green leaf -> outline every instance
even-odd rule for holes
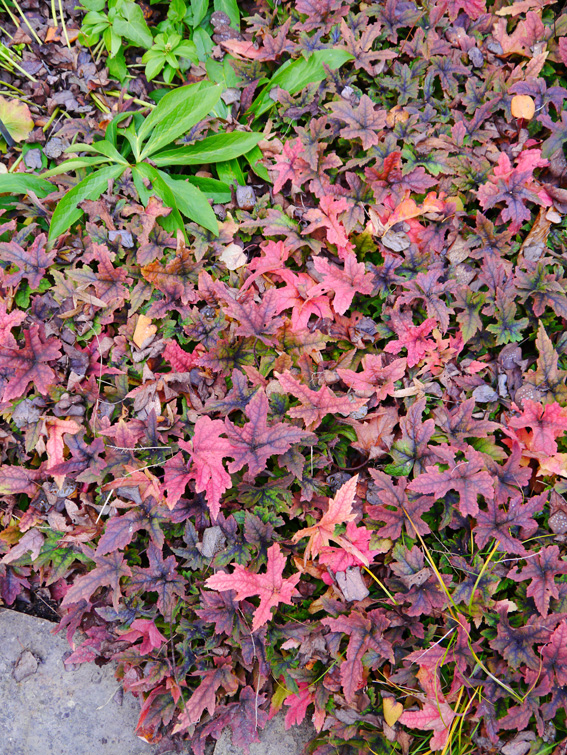
[[[135,3],[129,3],[121,5],[121,10],[122,18],[118,17],[113,24],[116,33],[126,38],[137,46],[145,48],[151,47],[153,43],[153,37],[146,23],[141,7]]]
[[[154,156],[152,160],[157,166],[176,165],[197,165],[213,163],[229,160],[240,156],[252,150],[265,136],[261,133],[232,132],[227,134],[217,134],[203,139],[195,144],[165,151]]]
[[[228,203],[231,199],[230,185],[212,178],[196,176],[188,176],[187,179],[190,183],[202,191],[208,199],[211,199],[214,203],[219,204]]]
[[[207,14],[209,7],[209,0],[191,0],[191,7],[193,18],[192,25],[195,30]]]
[[[97,200],[107,188],[108,181],[118,178],[125,170],[124,165],[111,165],[102,168],[88,176],[67,193],[59,202],[53,214],[49,231],[49,240],[51,241],[63,233],[82,216],[83,210],[77,206],[86,199]]]
[[[49,182],[39,177],[27,174],[0,174],[0,194],[8,193],[11,194],[28,194],[30,190],[41,199],[57,189]]]
[[[185,180],[176,180],[161,171],[158,171],[163,179],[175,196],[177,205],[180,211],[187,217],[209,230],[216,236],[219,234],[218,223],[217,219],[206,197],[200,189]]]
[[[246,186],[246,180],[244,175],[237,160],[235,159],[217,163],[216,168],[219,179],[229,184],[236,183],[241,186]]]
[[[141,151],[140,160],[146,158],[172,142],[188,131],[211,111],[220,99],[222,90],[220,86],[212,86],[205,88],[199,83],[175,89],[164,96],[157,106],[143,123],[138,132],[138,143],[140,144],[149,136],[147,143]]]
[[[161,57],[157,57],[147,60],[145,67],[145,73],[146,77],[149,81],[152,80],[160,73],[164,66],[165,62],[165,58]]]
[[[202,28],[199,28],[194,31],[193,40],[196,46],[197,54],[200,61],[208,60],[214,46],[214,43],[210,35]]]
[[[215,11],[221,11],[227,14],[230,19],[230,24],[233,29],[239,30],[240,24],[240,15],[238,7],[237,0],[214,0],[214,7]]]
[[[56,167],[44,172],[41,176],[45,177],[50,177],[87,167],[91,167],[110,162],[108,157],[98,155],[100,156],[82,157],[69,159]]]
[[[263,89],[250,108],[250,112],[258,116],[270,109],[275,104],[268,95],[277,86],[293,94],[304,88],[307,84],[322,81],[327,75],[323,65],[327,65],[331,70],[337,69],[347,61],[353,59],[353,55],[345,50],[339,49],[325,49],[316,51],[307,59],[298,59],[282,66]]]
[[[218,223],[206,197],[199,189],[184,180],[175,180],[162,171],[156,169],[146,163],[141,163],[136,166],[139,171],[152,182],[154,189],[167,206],[171,207],[175,213],[181,213],[209,230],[218,237]],[[183,222],[179,219],[178,226],[184,231]]]
[[[256,146],[244,155],[246,160],[247,160],[255,174],[268,183],[272,183],[268,172],[264,165],[260,162],[263,158],[263,154],[259,148]]]

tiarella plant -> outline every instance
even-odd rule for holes
[[[90,145],[76,144],[68,148],[67,152],[88,154],[70,159],[43,174],[44,178],[76,170],[88,171],[87,175],[60,200],[52,217],[49,234],[50,239],[55,239],[81,217],[83,212],[79,205],[86,199],[98,199],[107,188],[108,182],[117,180],[128,170],[141,200],[146,205],[152,193],[160,197],[166,206],[171,208],[170,225],[184,231],[183,217],[196,221],[214,234],[218,234],[218,222],[208,200],[227,201],[230,197],[230,186],[216,179],[176,174],[171,168],[219,163],[233,160],[251,151],[264,136],[260,133],[241,131],[212,135],[186,145],[176,145],[175,141],[189,132],[191,128],[213,111],[221,97],[222,89],[219,85],[197,83],[168,92],[147,117],[127,112],[116,116],[107,128],[105,138]],[[130,116],[133,120],[127,128],[119,128],[120,123]]]

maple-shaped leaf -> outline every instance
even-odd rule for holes
[[[319,28],[323,25],[327,29],[338,23],[342,16],[346,16],[348,12],[348,8],[343,5],[342,0],[298,0],[294,7],[298,13],[307,16],[307,19],[303,21],[296,27],[304,31],[311,31]]]
[[[552,135],[545,140],[541,146],[541,153],[543,158],[549,158],[557,152],[567,140],[567,113],[564,109],[561,114],[561,121],[553,121],[549,115],[545,114],[539,115],[538,120],[548,129],[552,132]]]
[[[164,559],[161,549],[155,546],[151,541],[147,549],[147,554],[149,561],[149,568],[134,566],[132,570],[132,575],[127,587],[127,594],[139,592],[158,592],[157,607],[166,619],[170,619],[177,599],[185,597],[185,590],[186,580],[177,571],[177,562],[175,556],[171,555]]]
[[[241,371],[234,369],[231,376],[232,388],[220,399],[215,399],[208,402],[205,407],[207,412],[218,412],[224,416],[228,415],[234,411],[244,411],[253,396],[258,389],[258,386],[250,388],[246,378]]]
[[[391,643],[383,637],[384,631],[388,628],[390,621],[381,609],[375,609],[365,614],[359,611],[353,611],[348,615],[343,615],[336,618],[325,617],[320,621],[334,633],[348,634],[349,638],[346,654],[346,659],[342,661],[340,668],[341,681],[347,702],[352,703],[358,690],[365,686],[363,661],[364,654],[369,650],[375,651],[378,655],[393,662],[394,655]]]
[[[137,261],[140,266],[146,265],[163,256],[167,248],[176,248],[176,239],[170,235],[156,222],[159,217],[165,217],[170,214],[171,208],[165,207],[157,198],[151,196],[145,208],[127,207],[123,211],[126,216],[133,214],[137,215],[142,230],[137,239],[138,247],[136,254]]]
[[[515,429],[524,428],[531,428],[532,431],[529,438],[530,448],[534,453],[540,453],[551,456],[557,453],[557,447],[556,438],[564,435],[567,430],[567,410],[556,402],[550,403],[544,406],[540,403],[525,398],[522,412],[515,404],[511,405],[514,410],[520,412],[520,416],[509,417],[509,425]]]
[[[3,286],[17,287],[24,277],[28,282],[31,289],[37,289],[47,269],[53,261],[56,255],[55,251],[46,254],[45,249],[47,238],[46,234],[39,234],[27,250],[23,248],[15,241],[0,243],[0,259],[17,267],[17,271],[4,273],[2,281]]]
[[[181,454],[177,454],[164,464],[164,483],[163,488],[168,494],[168,505],[171,509],[182,495],[188,482],[194,479],[196,492],[205,492],[212,518],[216,519],[220,510],[220,500],[224,492],[232,486],[232,481],[223,464],[223,459],[233,456],[231,443],[220,435],[225,432],[225,427],[220,420],[211,420],[207,415],[198,417],[192,441],[179,441],[179,446],[190,454],[191,461],[190,467],[185,463]]]
[[[321,548],[319,555],[319,563],[324,564],[330,568],[333,572],[345,572],[349,567],[356,566],[363,564],[356,556],[342,548],[328,546]],[[364,555],[368,564],[372,563],[374,557],[379,551],[370,549],[369,544],[373,533],[364,526],[356,526],[353,521],[349,521],[346,526],[346,530],[344,538],[354,546],[358,551]]]
[[[145,655],[152,652],[155,649],[159,649],[168,640],[157,628],[153,620],[148,619],[136,618],[131,624],[128,632],[120,635],[120,639],[124,641],[128,641],[133,643],[142,637],[142,643],[137,647],[141,655]]]
[[[112,589],[112,598],[114,607],[117,611],[121,596],[120,579],[124,577],[130,577],[132,573],[127,563],[124,559],[124,552],[115,551],[108,555],[102,556],[89,555],[95,561],[96,567],[87,573],[74,579],[73,584],[66,593],[61,604],[65,606],[84,600],[88,601],[98,587],[109,585]]]
[[[36,324],[24,332],[26,346],[21,349],[0,346],[0,368],[9,378],[2,395],[2,401],[9,401],[25,394],[30,383],[43,395],[47,393],[49,388],[56,380],[56,374],[47,363],[58,359],[61,355],[59,348],[60,341],[54,338],[44,339],[43,330]]]
[[[405,710],[399,719],[400,723],[411,728],[426,731],[432,731],[433,735],[428,744],[432,751],[445,750],[449,739],[453,721],[457,714],[446,701],[442,691],[438,671],[434,671],[422,666],[417,675],[427,695],[415,694],[423,704],[422,709],[415,711]]]
[[[418,326],[414,326],[412,321],[408,322],[401,319],[393,323],[399,339],[392,340],[387,343],[384,350],[389,353],[398,354],[403,348],[407,348],[407,364],[410,368],[416,366],[424,357],[428,349],[435,348],[435,343],[429,339],[427,337],[436,325],[436,320],[429,318]]]
[[[232,632],[234,620],[240,622],[238,601],[236,600],[234,590],[224,591],[218,594],[212,592],[204,591],[201,594],[201,602],[205,607],[201,609],[195,609],[195,613],[204,621],[214,623],[216,634],[225,634],[229,637]]]
[[[406,362],[404,358],[396,359],[389,364],[383,365],[383,354],[366,354],[362,361],[363,370],[359,373],[349,369],[340,368],[336,371],[343,382],[358,393],[368,397],[375,395],[378,402],[382,401],[388,396],[393,396],[395,389],[395,382],[399,380],[404,376],[406,368]]]
[[[544,326],[540,321],[535,344],[539,354],[536,365],[537,370],[524,373],[525,384],[532,386],[545,397],[551,396],[555,400],[563,404],[567,403],[567,390],[566,381],[567,371],[558,368],[558,352],[550,338],[547,334]]]
[[[93,243],[93,247],[97,260],[97,272],[93,271],[90,266],[84,265],[80,268],[68,270],[67,275],[84,287],[92,285],[95,290],[97,298],[109,305],[116,305],[123,303],[128,294],[127,286],[133,283],[132,279],[128,277],[126,268],[114,265],[113,256],[104,244]]]
[[[525,555],[527,551],[521,541],[510,534],[510,528],[521,527],[523,532],[532,533],[537,530],[537,523],[532,517],[543,510],[547,497],[547,491],[530,499],[526,503],[522,503],[521,499],[511,500],[507,511],[503,506],[499,506],[495,500],[487,500],[487,512],[480,510],[476,516],[476,525],[474,529],[475,539],[479,548],[483,548],[494,539],[499,543],[501,551],[519,555]],[[530,535],[522,535],[526,538]]]
[[[449,411],[442,407],[437,408],[433,413],[435,418],[436,424],[446,436],[450,444],[462,450],[467,448],[466,439],[474,437],[486,437],[492,432],[500,428],[500,424],[492,421],[478,418],[472,416],[476,406],[474,396],[460,403],[455,409]]]
[[[471,20],[476,20],[487,12],[486,5],[486,0],[448,0],[447,5],[449,13],[449,17],[452,22],[455,21],[458,15],[462,10]]]
[[[102,438],[95,438],[90,445],[84,442],[84,430],[77,435],[69,434],[64,439],[65,445],[71,453],[71,458],[54,465],[49,471],[53,475],[67,476],[75,478],[80,482],[96,482],[101,474],[107,462],[99,456],[105,452],[105,445]]]
[[[485,296],[480,292],[474,292],[467,286],[461,286],[456,289],[454,293],[455,299],[455,308],[463,310],[458,313],[456,318],[460,325],[463,339],[465,343],[471,339],[477,331],[482,328],[482,320],[480,316],[480,312],[485,302]]]
[[[346,49],[353,55],[353,62],[356,69],[362,68],[374,77],[374,60],[385,60],[395,57],[394,50],[384,50],[372,51],[372,47],[374,42],[381,32],[381,28],[380,24],[375,24],[368,26],[356,37],[345,21],[341,21],[340,27],[342,40]]]
[[[293,444],[313,439],[313,435],[288,423],[279,423],[269,426],[267,422],[268,402],[266,395],[263,390],[259,390],[253,397],[245,409],[245,413],[249,420],[244,426],[240,427],[232,423],[229,419],[225,417],[225,431],[230,444],[230,456],[234,457],[234,461],[229,463],[228,469],[230,473],[240,470],[244,465],[248,465],[248,477],[253,478],[265,469],[267,460],[273,455],[280,455],[286,452]]]
[[[376,110],[374,104],[368,95],[362,95],[359,103],[355,108],[346,100],[331,103],[329,107],[334,117],[348,124],[339,131],[342,137],[349,140],[357,138],[361,139],[363,149],[367,150],[379,143],[378,133],[386,126],[386,110]]]
[[[282,555],[279,544],[275,543],[268,549],[267,569],[265,574],[259,574],[251,572],[239,564],[234,564],[234,570],[232,574],[217,573],[206,580],[205,586],[216,591],[236,590],[236,600],[241,600],[255,596],[260,596],[260,603],[254,614],[252,628],[254,632],[271,619],[271,608],[276,607],[281,603],[292,605],[292,597],[299,594],[295,587],[301,577],[300,573],[296,573],[287,578],[282,577],[286,562],[286,558]]]
[[[334,315],[327,295],[318,294],[318,284],[306,273],[297,274],[290,270],[281,270],[280,275],[287,285],[281,288],[275,289],[278,313],[290,308],[292,309],[291,320],[291,329],[295,332],[299,333],[307,328],[311,316],[314,315],[319,319],[327,318],[332,320]]]
[[[374,284],[372,274],[366,272],[364,263],[356,261],[356,257],[353,253],[349,253],[344,260],[344,270],[330,263],[322,257],[315,257],[313,263],[315,269],[321,278],[321,282],[313,291],[313,297],[323,293],[334,292],[332,304],[334,311],[342,316],[350,306],[356,293],[367,295],[373,292]]]
[[[453,291],[455,285],[453,281],[438,282],[443,273],[439,270],[431,270],[426,273],[421,272],[413,279],[402,284],[405,291],[398,299],[398,304],[409,304],[416,300],[421,300],[425,305],[429,317],[436,319],[444,334],[449,326],[449,316],[454,310],[448,307],[441,296]]]
[[[205,755],[205,742],[209,736],[219,739],[223,730],[227,728],[231,730],[231,739],[233,745],[247,752],[250,744],[256,742],[260,742],[259,730],[264,728],[268,720],[268,714],[262,707],[267,697],[250,686],[246,686],[241,690],[238,701],[217,707],[214,718],[197,727],[196,733],[192,740],[195,755]],[[196,744],[195,737],[199,734],[200,740]]]
[[[563,620],[549,638],[547,644],[542,648],[541,653],[543,664],[543,669],[550,678],[554,674],[558,684],[563,686],[567,684],[567,621]]]
[[[430,532],[430,526],[420,517],[432,508],[434,501],[430,496],[413,496],[411,502],[406,493],[407,483],[406,479],[401,479],[394,486],[391,477],[378,470],[370,469],[369,471],[374,483],[369,489],[366,510],[371,518],[386,523],[377,532],[380,537],[386,537],[396,541],[401,535],[403,525],[410,537],[414,537],[416,530],[422,536]],[[377,505],[373,505],[376,500],[381,502]]]
[[[326,229],[327,238],[330,243],[335,245],[340,249],[347,249],[349,245],[348,237],[346,229],[339,219],[339,214],[347,211],[349,206],[347,200],[343,197],[337,198],[326,195],[321,198],[318,207],[307,210],[304,214],[304,220],[309,221],[309,225],[304,228],[303,235],[309,234],[318,228],[322,227]]]
[[[426,399],[420,399],[409,408],[406,416],[399,421],[402,437],[394,443],[390,451],[393,461],[386,471],[390,474],[408,476],[412,470],[416,473],[424,472],[424,465],[430,458],[430,452],[428,448],[428,443],[435,430],[435,423],[433,419],[428,419],[424,422],[422,418],[426,405]]]
[[[522,497],[522,488],[528,484],[532,475],[532,470],[527,466],[521,466],[522,450],[519,443],[514,442],[512,446],[512,452],[506,461],[504,465],[498,464],[491,456],[485,455],[484,459],[486,467],[492,476],[494,485],[496,502],[499,504],[505,504],[509,498],[517,499]]]
[[[214,658],[215,668],[205,671],[196,672],[203,678],[200,685],[195,689],[186,703],[172,732],[178,733],[186,730],[189,726],[198,722],[206,709],[212,716],[216,707],[216,692],[221,685],[227,694],[232,695],[238,690],[239,681],[232,671],[232,658]]]
[[[277,175],[274,181],[273,191],[275,195],[280,192],[287,181],[290,180],[295,187],[300,188],[307,174],[306,170],[308,167],[307,161],[301,156],[304,151],[304,147],[300,139],[286,141],[283,147],[283,152],[275,157],[275,165],[271,168]]]
[[[483,209],[491,208],[502,201],[506,206],[500,213],[501,222],[511,221],[509,230],[514,233],[520,228],[523,222],[531,219],[531,213],[525,202],[529,201],[538,204],[544,204],[533,184],[533,168],[547,166],[547,160],[541,158],[540,150],[525,150],[518,159],[517,166],[513,169],[507,153],[501,153],[498,163],[494,171],[494,175],[489,177],[489,181],[481,186],[477,192],[477,196]]]
[[[351,399],[347,396],[339,397],[325,385],[316,391],[309,388],[298,381],[288,372],[280,374],[275,372],[275,376],[286,393],[289,393],[301,401],[301,406],[289,408],[287,413],[290,417],[303,419],[306,429],[312,430],[319,426],[324,417],[329,414],[340,414],[344,417],[357,411],[367,403],[368,399]]]
[[[517,669],[523,664],[533,671],[540,671],[540,659],[534,650],[534,645],[548,643],[552,635],[553,627],[562,620],[563,615],[555,614],[545,618],[533,614],[524,625],[517,627],[511,626],[507,613],[507,606],[499,610],[500,619],[497,625],[497,637],[489,643],[491,647],[499,652],[512,668]]]
[[[550,598],[559,598],[558,586],[555,581],[555,576],[567,573],[567,563],[559,558],[559,548],[556,544],[542,549],[536,554],[527,554],[530,559],[519,574],[517,565],[507,573],[507,577],[517,582],[531,580],[527,590],[528,597],[532,597],[540,614],[545,617],[548,613]]]
[[[259,277],[268,273],[277,273],[285,269],[287,260],[292,249],[283,241],[274,242],[270,240],[262,244],[262,256],[254,258],[247,264],[247,269],[250,273],[241,287],[239,291],[243,291],[247,288]]]
[[[176,255],[172,260],[162,266],[157,260],[141,268],[142,277],[165,294],[171,301],[180,300],[183,305],[195,302],[197,298],[196,286],[200,270],[202,269],[202,263],[196,262],[191,249],[178,241]]]
[[[336,543],[366,566],[369,564],[367,556],[360,551],[350,540],[341,535],[335,534],[335,529],[338,524],[343,524],[351,521],[356,517],[356,513],[352,511],[352,506],[356,492],[356,487],[359,475],[355,475],[342,486],[333,499],[329,500],[328,509],[318,522],[310,527],[304,528],[296,532],[291,541],[295,543],[304,537],[310,537],[304,553],[304,561],[316,555],[332,541]]]
[[[0,301],[0,346],[4,346],[12,348],[17,348],[17,343],[11,332],[11,329],[21,324],[26,319],[26,313],[20,310],[16,309],[10,312],[7,311],[7,305],[5,301]]]
[[[415,546],[410,549],[403,547],[398,542],[392,551],[397,560],[391,566],[392,571],[398,576],[400,580],[390,580],[390,585],[404,589],[394,594],[397,601],[409,603],[409,607],[404,610],[408,616],[433,615],[444,609],[447,603],[446,591],[442,587],[438,578],[431,568],[425,566],[425,557],[421,550]],[[450,585],[452,579],[451,575],[441,573],[441,578],[446,587]]]
[[[478,496],[482,495],[485,499],[491,499],[495,496],[491,476],[484,468],[482,456],[469,447],[465,454],[467,461],[455,462],[455,452],[448,448],[444,450],[443,459],[449,466],[447,470],[441,471],[435,466],[428,466],[425,473],[418,476],[409,484],[408,489],[421,494],[435,495],[437,499],[442,499],[451,490],[455,490],[459,495],[459,509],[463,516],[475,516],[478,512]],[[437,451],[441,450],[439,446]]]
[[[278,311],[278,297],[276,291],[271,289],[264,293],[260,305],[255,302],[252,294],[248,294],[241,302],[229,296],[224,298],[224,304],[223,308],[224,314],[240,323],[235,330],[236,335],[257,338],[267,345],[270,345],[273,339],[267,337],[273,335],[282,324],[282,318],[276,316]]]
[[[143,500],[141,504],[135,506],[125,514],[111,517],[106,524],[104,533],[98,543],[95,555],[100,556],[114,551],[123,550],[132,540],[136,532],[144,528],[149,534],[151,541],[160,549],[164,543],[164,535],[160,525],[168,520],[160,512],[160,507],[151,496]]]

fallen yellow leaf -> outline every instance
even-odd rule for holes
[[[152,324],[151,318],[141,314],[138,318],[133,337],[134,344],[141,349],[148,345],[153,338],[157,330],[157,326]]]
[[[514,118],[519,118],[527,120],[531,120],[535,113],[535,103],[531,96],[525,95],[515,95],[511,101],[511,111]]]
[[[383,708],[384,718],[387,724],[392,728],[401,716],[404,709],[402,703],[396,702],[393,697],[383,697]]]

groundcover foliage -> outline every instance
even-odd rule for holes
[[[194,74],[240,95],[224,116],[208,115],[177,148],[219,132],[263,132],[253,164],[227,159],[218,177],[232,186],[232,198],[216,206],[218,235],[192,222],[176,232],[148,170],[133,183],[128,167],[95,198],[78,203],[85,217],[48,243],[50,217],[79,177],[53,176],[50,188],[15,171],[2,186],[30,197],[3,197],[0,251],[1,596],[7,606],[39,594],[59,607],[60,625],[74,648],[66,663],[118,661],[118,678],[142,703],[138,733],[166,749],[183,736],[198,755],[227,725],[245,748],[274,713],[283,708],[288,726],[309,717],[318,733],[310,748],[316,755],[399,752],[562,753],[567,703],[567,410],[565,241],[567,16],[550,0],[405,2],[390,0],[360,6],[336,0],[254,5],[239,34],[218,34],[211,63]],[[105,132],[100,124],[85,139],[98,145]],[[76,133],[78,120],[64,125],[63,137]],[[133,112],[139,105],[124,99],[120,112]],[[204,159],[200,177],[214,177]]]

